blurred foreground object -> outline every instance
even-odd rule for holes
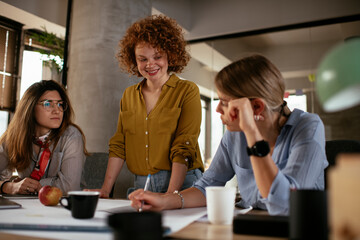
[[[333,112],[342,110],[353,107],[360,103],[360,37],[354,37],[334,47],[324,58],[319,65],[316,76],[316,91],[321,104],[326,112]]]
[[[330,188],[329,193],[329,203],[330,207],[329,210],[331,234],[332,238],[330,239],[360,239],[360,190],[359,186],[360,180],[360,176],[359,172],[360,166],[360,154],[340,154],[336,160],[336,167],[329,169],[329,184]]]

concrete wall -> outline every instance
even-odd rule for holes
[[[68,74],[68,91],[77,117],[76,121],[82,128],[86,136],[88,149],[92,152],[107,152],[109,140],[115,132],[119,110],[119,103],[123,92],[127,87],[136,83],[138,79],[131,78],[126,74],[120,71],[115,55],[118,49],[118,42],[124,34],[127,28],[135,21],[150,14],[151,10],[151,1],[147,0],[138,0],[134,1],[120,0],[104,1],[90,0],[73,0],[73,6],[70,36],[69,67]]]

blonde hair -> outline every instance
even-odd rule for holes
[[[255,55],[248,56],[230,64],[222,69],[215,77],[215,84],[219,91],[231,97],[236,98],[246,97],[251,98],[260,98],[266,101],[266,104],[269,110],[274,111],[280,111],[286,115],[291,111],[285,105],[283,100],[285,89],[285,85],[284,80],[279,70],[275,65],[262,55],[254,54]]]

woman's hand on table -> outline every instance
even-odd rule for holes
[[[144,191],[143,189],[139,189],[129,194],[129,198],[131,201],[131,206],[137,210],[138,210],[142,207],[143,212],[144,211],[160,211],[165,209],[166,197],[168,194],[149,192],[151,191]]]
[[[39,181],[29,178],[23,178],[25,179],[17,178],[10,182],[6,186],[5,184],[6,190],[5,192],[9,194],[36,194],[41,188],[42,187]]]
[[[102,198],[108,198],[110,197],[110,193],[109,192],[102,189],[85,189],[82,191],[89,191],[96,192],[100,192],[100,193],[99,197]]]

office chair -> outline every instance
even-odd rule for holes
[[[326,141],[326,154],[329,164],[330,168],[336,164],[336,156],[340,153],[360,153],[360,141],[354,140],[328,140],[330,141]]]
[[[360,153],[360,141],[354,140],[330,140],[326,141],[326,147],[325,147],[327,159],[329,163],[329,165],[325,170],[325,187],[327,187],[327,173],[328,169],[335,166],[336,164],[336,158],[338,154],[343,153]]]
[[[108,162],[108,153],[102,152],[95,152],[88,156],[87,156],[82,174],[81,189],[97,189],[101,188],[104,181],[106,171]],[[111,198],[120,198],[127,199],[127,193],[128,189],[134,186],[134,175],[129,171],[125,162],[122,168],[121,172],[117,178],[115,183],[109,196]]]
[[[84,168],[82,172],[81,189],[99,189],[101,188],[104,181],[108,160],[108,153],[100,152],[96,152],[94,153],[90,153],[91,155],[86,157]],[[111,192],[110,195],[111,199],[113,196],[114,186]]]

